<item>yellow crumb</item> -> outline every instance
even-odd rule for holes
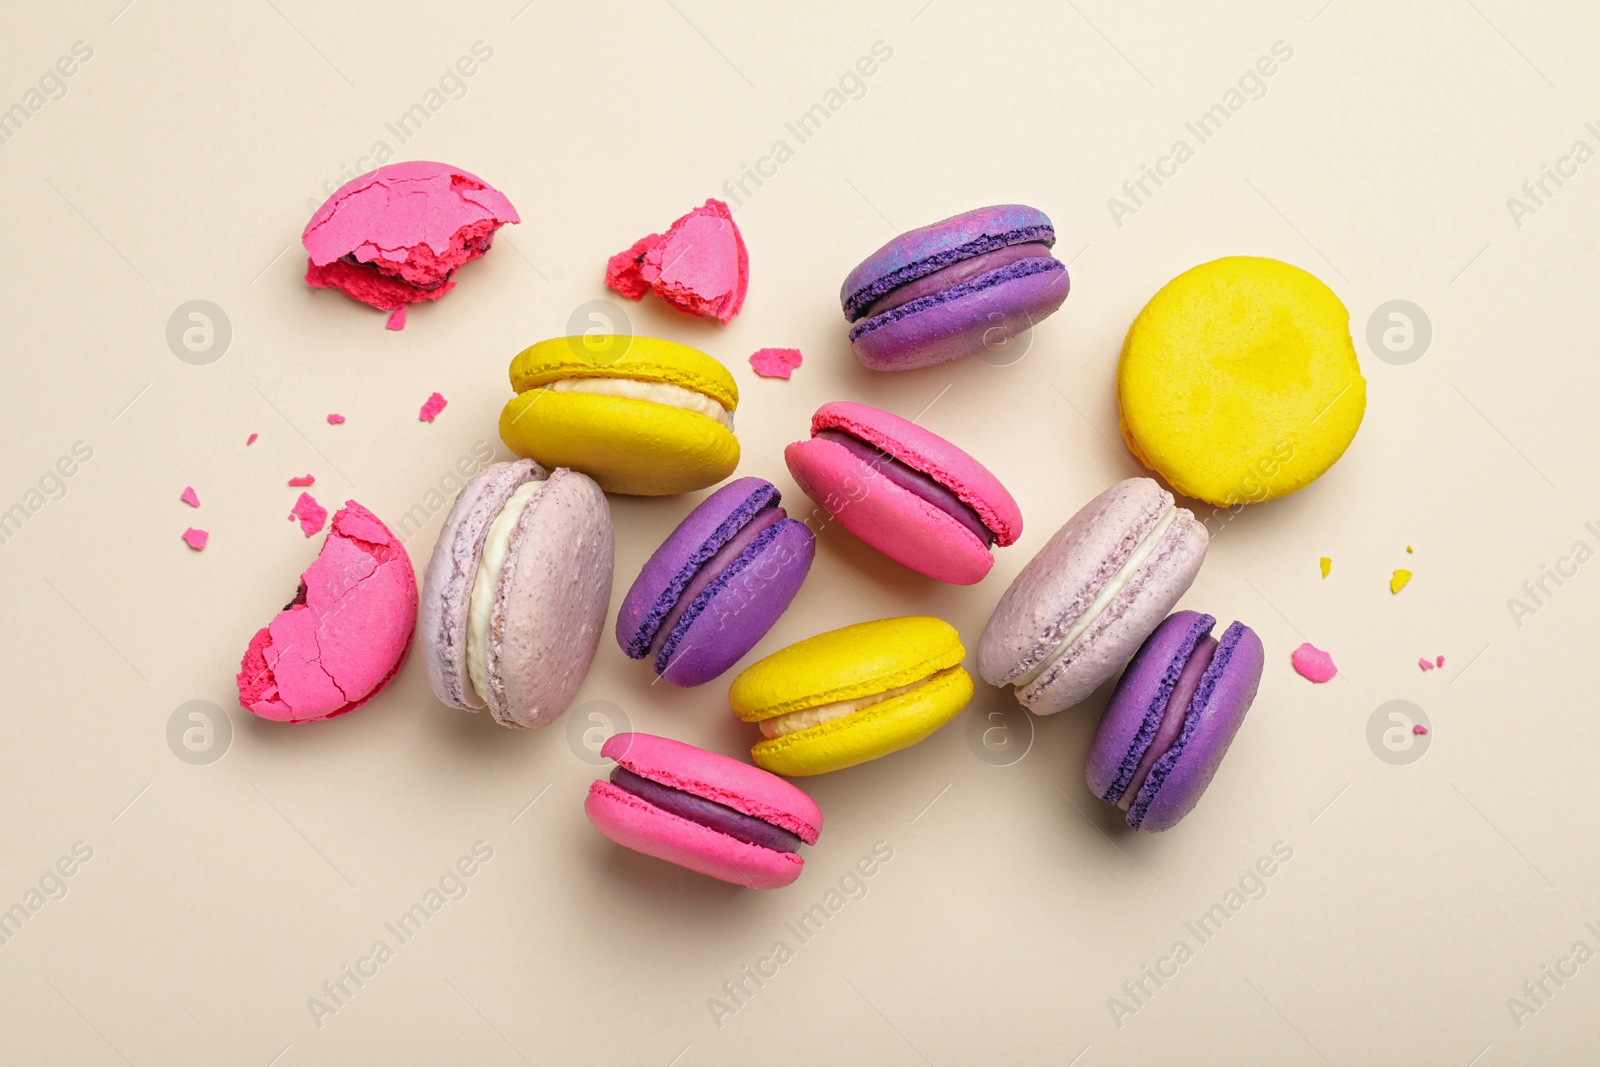
[[[1330,557],[1320,557],[1320,566],[1322,577],[1325,579],[1329,575],[1332,561]]]
[[[1402,590],[1408,583],[1412,577],[1412,571],[1404,569],[1396,569],[1393,574],[1390,584],[1390,589],[1392,594],[1396,594]]]
[[[1407,544],[1406,549],[1406,553],[1410,554],[1414,552],[1413,546]]]

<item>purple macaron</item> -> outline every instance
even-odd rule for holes
[[[805,524],[787,517],[775,486],[759,478],[745,477],[726,484],[697,506],[650,557],[631,587],[619,611],[615,631],[619,645],[631,659],[650,658],[656,673],[677,686],[690,687],[705,683],[728,670],[766,634],[796,596],[810,568],[815,552],[815,537]]]
[[[1128,826],[1155,833],[1172,827],[1192,810],[1213,777],[1256,694],[1265,662],[1261,639],[1246,625],[1234,621],[1218,639],[1211,636],[1217,619],[1191,610],[1171,614],[1140,647],[1119,681],[1097,729],[1087,758],[1086,782],[1094,794],[1126,811]]]
[[[1065,265],[1051,255],[1056,233],[1047,215],[1023,205],[1001,205],[978,209],[899,235],[856,267],[841,286],[840,299],[846,318],[854,324],[849,335],[857,359],[869,369],[894,371],[925,367],[1008,345],[1015,337],[1058,309],[1067,297],[1070,283]]]

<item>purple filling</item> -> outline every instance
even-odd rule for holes
[[[1006,246],[968,259],[958,261],[933,273],[914,280],[893,290],[880,298],[867,309],[863,317],[868,318],[923,297],[932,295],[1017,261],[1034,258],[1053,259],[1048,244],[1033,242]]]
[[[656,782],[636,774],[619,765],[610,773],[609,780],[613,785],[659,808],[746,843],[782,852],[797,853],[803,840],[794,833],[706,798]]]
[[[932,294],[923,296],[856,323],[848,334],[852,344],[866,335],[900,320],[946,303],[952,303],[994,287],[1037,274],[1066,271],[1065,265],[1054,258],[1034,256],[1022,259],[990,271]]]
[[[985,526],[978,513],[947,488],[930,477],[882,451],[871,444],[842,430],[829,428],[818,432],[814,437],[840,445],[892,482],[946,513],[974,534],[987,547],[992,547],[996,539],[995,533]]]
[[[648,654],[657,657],[657,672],[664,670],[665,664],[660,658],[664,647],[684,616],[707,586],[730,567],[758,538],[760,534],[787,517],[785,509],[775,506],[770,506],[757,513],[708,560],[699,567],[657,629],[650,643]]]
[[[1183,668],[1172,690],[1157,731],[1137,765],[1132,777],[1116,805],[1125,811],[1129,809],[1157,759],[1168,751],[1180,734],[1192,700],[1203,676],[1212,659],[1218,642],[1208,634],[1200,638]]]

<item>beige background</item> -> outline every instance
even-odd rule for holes
[[[93,53],[0,149],[7,380],[0,509],[11,507],[81,440],[93,454],[3,547],[5,714],[0,721],[0,908],[62,886],[0,949],[0,1061],[19,1064],[639,1063],[1542,1064],[1589,1062],[1599,1044],[1600,962],[1529,1000],[1522,983],[1600,948],[1592,662],[1600,570],[1583,566],[1518,625],[1506,603],[1581,540],[1600,548],[1593,410],[1598,162],[1588,162],[1518,221],[1506,201],[1583,141],[1600,149],[1593,4],[1494,0],[969,4],[946,0],[788,6],[668,0],[624,5],[102,1],[10,7],[0,39],[0,108],[20,102],[79,40]],[[800,598],[756,653],[878,613],[937,613],[958,625],[971,648],[1004,584],[1081,503],[1134,468],[1117,435],[1112,371],[1123,330],[1146,298],[1175,272],[1223,253],[1276,255],[1323,276],[1347,302],[1371,391],[1367,419],[1348,456],[1312,489],[1224,522],[1186,605],[1256,626],[1270,651],[1260,696],[1213,788],[1185,824],[1162,837],[1127,834],[1082,785],[1082,758],[1103,698],[1024,733],[1011,696],[983,687],[971,710],[913,751],[807,784],[829,820],[798,884],[770,894],[739,891],[612,847],[583,820],[583,734],[621,721],[738,755],[752,739],[713,684],[688,693],[656,685],[607,638],[569,721],[523,735],[437,705],[415,657],[382,698],[340,722],[293,728],[258,722],[235,706],[232,676],[247,639],[286,600],[317,546],[283,519],[308,471],[329,506],[353,496],[393,522],[494,432],[509,358],[600,297],[604,258],[736,180],[781,138],[794,152],[737,211],[754,267],[746,311],[724,329],[646,303],[626,307],[635,331],[702,344],[738,376],[742,472],[772,478],[799,504],[780,457],[818,403],[847,396],[915,416],[988,462],[1022,502],[1028,529],[978,587],[939,587],[829,529]],[[835,292],[846,271],[897,230],[1005,200],[1037,204],[1054,218],[1074,291],[1020,360],[873,377],[850,359]],[[389,334],[380,314],[302,285],[298,235],[311,207],[383,139],[398,157],[451,160],[498,185],[524,215],[450,295]],[[1107,203],[1280,40],[1293,56],[1149,201],[1116,224]],[[617,500],[616,606],[649,552],[694,500]],[[192,298],[214,301],[232,323],[228,350],[204,367],[178,360],[164,339],[169,315]],[[1424,308],[1434,341],[1414,364],[1379,362],[1364,339],[1368,316],[1392,298]],[[173,710],[194,699],[229,708],[232,746],[210,766],[183,763],[166,740]],[[1368,748],[1367,720],[1393,698],[1420,705],[1435,728],[1424,759],[1396,767]],[[480,841],[493,855],[407,944],[385,929]],[[880,40],[893,53],[804,145],[785,129]],[[893,857],[809,942],[787,930],[881,840]],[[480,41],[493,53],[403,146],[387,128]],[[1203,945],[1188,928],[1280,842],[1293,856]],[[794,955],[719,1028],[707,1002],[782,939]],[[307,1003],[382,938],[394,956],[320,1021]],[[744,358],[757,347],[793,345],[807,357],[791,383],[756,379]],[[1342,675],[1318,688],[1291,673],[1288,652],[1305,638],[1333,652]],[[1140,1005],[1122,990],[1182,940],[1193,955]],[[1000,767],[977,758],[988,727],[1020,760]],[[418,423],[416,408],[436,388],[451,402],[435,425]],[[201,555],[178,540],[190,522],[213,534]],[[442,514],[410,543],[420,571]],[[1399,597],[1386,588],[1396,566],[1417,572]]]

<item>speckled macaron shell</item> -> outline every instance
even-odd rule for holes
[[[815,437],[786,447],[786,463],[802,490],[852,533],[890,558],[925,575],[954,584],[972,584],[985,577],[995,562],[988,546],[952,516],[903,487],[841,445]],[[969,454],[933,432],[893,414],[862,404],[841,401],[823,405],[812,418],[812,435],[831,429],[844,430],[941,484],[974,510],[1002,547],[1014,543],[1022,529],[1022,514],[1015,500],[992,473]]]
[[[1054,229],[1045,213],[1022,205],[1001,205],[971,211],[901,235],[870,256],[848,276],[839,294],[846,318],[856,323],[850,334],[853,350],[864,367],[886,371],[909,370],[938,364],[1009,344],[1019,334],[1058,309],[1069,293],[1070,283],[1065,265],[1047,255],[1013,262],[868,317],[871,306],[894,290],[956,264],[1016,244],[1054,245]]]
[[[1037,714],[1054,714],[1080,702],[1114,674],[1167,615],[1198,574],[1208,543],[1206,529],[1186,509],[1178,508],[1161,541],[1101,613],[1058,659],[1030,682],[1021,681],[1050,656],[1111,577],[1119,571],[1173,503],[1173,497],[1149,478],[1134,478],[1114,485],[1080,509],[1021,571],[995,607],[979,642],[978,665],[981,675],[994,686],[1017,684],[1016,699]]]
[[[596,482],[581,473],[558,467],[524,509],[511,536],[501,577],[491,604],[486,651],[487,703],[496,720],[511,727],[536,727],[561,716],[586,675],[596,653],[610,599],[615,539],[607,500]]]
[[[488,528],[521,484],[546,478],[547,472],[532,460],[492,463],[479,470],[462,489],[445,518],[426,569],[419,609],[418,628],[429,685],[442,702],[462,710],[477,711],[485,705],[471,684],[467,666],[467,636],[471,593]]]

